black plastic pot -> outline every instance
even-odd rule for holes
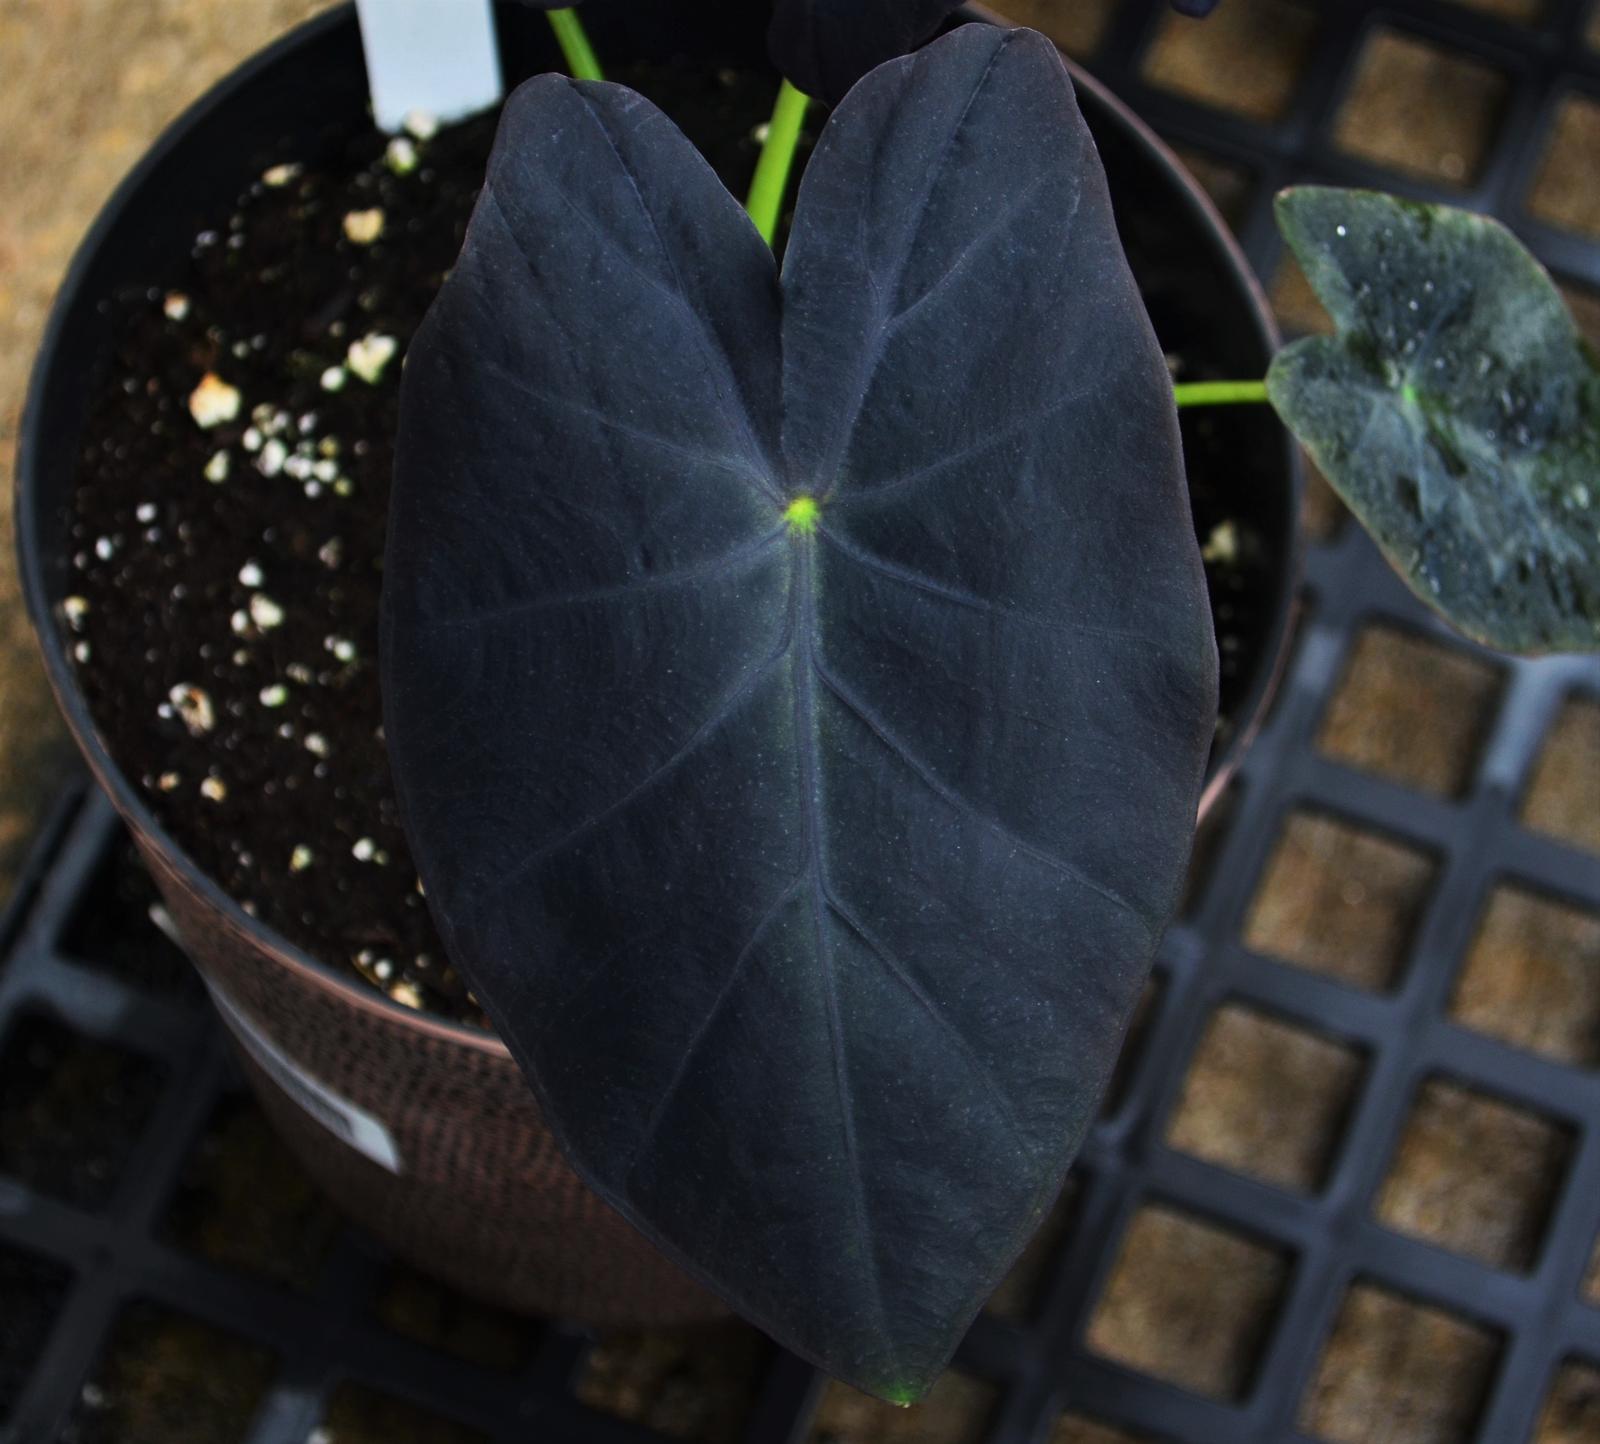
[[[75,678],[58,606],[70,587],[68,524],[88,405],[111,336],[103,301],[126,288],[175,281],[195,233],[217,218],[262,168],[286,154],[315,155],[321,137],[367,124],[365,82],[355,16],[345,7],[301,27],[225,79],[171,127],[108,203],[73,262],[45,336],[24,415],[18,456],[16,514],[24,589],[52,685],[77,742],[140,846],[187,948],[211,989],[262,1104],[309,1169],[338,1201],[418,1266],[498,1303],[595,1322],[664,1322],[714,1314],[721,1307],[661,1258],[580,1183],[562,1159],[507,1051],[493,1035],[405,1009],[351,975],[315,960],[248,915],[180,850],[104,746]],[[1202,192],[1148,130],[1100,87],[1076,73],[1082,105],[1103,153],[1126,242],[1164,343],[1178,342],[1198,375],[1260,376],[1276,342],[1269,312],[1244,260]],[[1232,717],[1213,760],[1205,806],[1215,799],[1265,708],[1284,649],[1293,592],[1298,481],[1294,450],[1273,419],[1259,408],[1186,419],[1186,439],[1229,455],[1228,477],[1275,564],[1246,659],[1232,686]],[[592,0],[584,15],[603,55],[658,61],[691,50],[742,68],[766,68],[759,9],[737,0]],[[508,82],[559,64],[542,11],[502,2],[497,12]]]

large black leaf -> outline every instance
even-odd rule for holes
[[[531,1080],[570,1157],[595,1190],[778,1339],[860,1386],[902,1400],[922,1392],[1047,1208],[1088,1124],[1181,877],[1214,718],[1215,655],[1166,370],[1118,244],[1101,169],[1057,54],[1040,36],[973,25],[873,74],[831,118],[806,174],[783,276],[739,207],[670,122],[629,90],[541,77],[513,95],[462,257],[408,355],[385,596],[386,721],[396,778],[427,892],[450,951]]]

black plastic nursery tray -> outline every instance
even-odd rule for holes
[[[305,1184],[247,1099],[197,980],[146,916],[154,899],[105,800],[81,787],[63,800],[0,927],[0,1442],[291,1444],[382,1441],[889,1440],[910,1444],[1177,1441],[1600,1439],[1600,766],[1600,660],[1507,661],[1462,642],[1429,619],[1351,525],[1309,544],[1301,625],[1277,707],[1205,839],[1186,913],[1169,935],[1113,1095],[1057,1213],[926,1406],[904,1413],[848,1395],[738,1326],[618,1342],[473,1306],[398,1267]],[[1272,120],[1230,112],[1225,76],[1214,95],[1163,79],[1172,32],[1162,4],[1122,4],[1102,30],[1090,66],[1216,180],[1259,273],[1273,276],[1281,257],[1269,201],[1291,179],[1372,185],[1470,205],[1506,218],[1578,297],[1600,289],[1600,248],[1528,201],[1582,108],[1600,105],[1600,19],[1577,0],[1334,0],[1320,7],[1223,0],[1240,10],[1307,16],[1308,50]],[[1425,54],[1490,81],[1492,124],[1478,155],[1451,154],[1433,179],[1356,158],[1342,116],[1376,65]],[[1218,1061],[1252,1050],[1281,1071],[1272,1100],[1232,1097]],[[1504,954],[1534,955],[1506,992]]]

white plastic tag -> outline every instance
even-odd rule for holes
[[[202,978],[224,1023],[257,1064],[304,1110],[338,1138],[390,1172],[399,1175],[403,1170],[399,1150],[389,1129],[374,1116],[322,1083],[293,1060],[243,1011],[223,989],[202,973]],[[149,908],[150,919],[180,948],[185,947],[174,920],[164,907],[156,903]]]
[[[390,1131],[375,1117],[314,1078],[284,1052],[242,1012],[229,996],[207,978],[205,983],[222,1018],[236,1038],[257,1063],[302,1109],[351,1147],[395,1175],[402,1172],[400,1154]]]
[[[396,132],[407,126],[456,120],[494,105],[502,95],[501,72],[490,0],[356,0],[375,121],[385,131]]]

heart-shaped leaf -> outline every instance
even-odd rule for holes
[[[1335,337],[1302,339],[1275,357],[1267,382],[1272,403],[1413,590],[1467,635],[1510,652],[1600,648],[1600,373],[1550,277],[1507,230],[1488,217],[1367,192],[1308,187],[1285,191],[1277,200],[1279,226],[1337,327]]]
[[[1180,881],[1215,714],[1215,652],[1167,372],[1120,249],[1098,160],[1057,54],[1039,35],[972,25],[870,76],[831,118],[806,174],[783,275],[740,208],[668,120],[629,90],[542,77],[512,97],[462,256],[408,355],[385,592],[385,724],[408,829],[442,933],[587,1181],[668,1252],[780,1340],[865,1389],[906,1401],[926,1388],[1047,1209],[1089,1122]]]

